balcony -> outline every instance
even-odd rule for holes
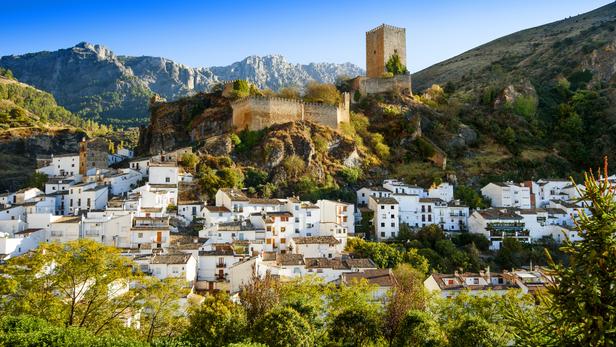
[[[217,281],[225,281],[227,276],[226,274],[220,275],[222,274],[217,274],[215,277]]]
[[[61,231],[51,230],[51,236],[54,237],[61,237],[63,236],[63,232]]]
[[[466,214],[461,212],[459,213],[452,212],[451,214],[450,212],[450,216],[453,217],[466,217]]]
[[[224,268],[226,267],[226,263],[222,262],[224,263],[220,263],[220,262],[216,264],[216,268]]]
[[[528,230],[514,231],[506,231],[490,230],[490,237],[493,238],[525,238],[529,237],[529,233],[530,234]]]

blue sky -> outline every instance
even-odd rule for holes
[[[81,41],[103,44],[119,55],[143,55],[162,56],[190,66],[226,65],[250,55],[282,54],[292,63],[322,62],[351,62],[364,67],[364,32],[382,23],[407,27],[407,65],[411,71],[416,71],[506,34],[583,13],[611,2],[606,0],[527,0],[505,1],[491,0],[459,1],[447,0],[439,1],[331,0],[294,1],[172,1],[110,0],[54,1],[0,0],[0,56],[71,47]]]

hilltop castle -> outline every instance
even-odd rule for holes
[[[342,101],[337,105],[332,105],[320,103],[307,103],[300,100],[275,97],[249,96],[232,102],[232,127],[239,130],[247,129],[253,131],[262,129],[275,124],[304,120],[311,121],[337,130],[341,123],[350,123],[350,93],[343,93]],[[351,81],[352,90],[358,91],[362,95],[388,92],[396,90],[411,95],[411,77],[408,73],[391,76],[387,76],[387,63],[392,56],[397,55],[402,64],[406,64],[406,33],[405,29],[384,24],[371,30],[366,33],[366,60],[367,76],[358,76]],[[228,93],[233,86],[233,82],[227,82],[223,88],[223,94]]]
[[[361,95],[365,95],[381,93],[396,90],[406,94],[411,94],[411,75],[407,73],[393,76],[384,76],[387,72],[386,65],[390,58],[395,55],[399,57],[402,64],[406,65],[406,29],[383,24],[365,33],[366,35],[366,76],[359,76],[352,80],[352,89],[360,92]]]

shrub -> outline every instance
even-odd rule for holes
[[[388,60],[386,64],[386,70],[394,75],[406,74],[408,72],[407,68],[403,65],[400,58],[398,54],[393,54]]]
[[[358,181],[362,174],[362,170],[359,168],[350,167],[346,167],[339,171],[340,176],[342,177],[345,182],[350,183],[355,183]]]
[[[537,109],[537,101],[535,97],[529,96],[518,96],[514,101],[512,107],[513,111],[516,115],[521,116],[530,121],[536,113]]]
[[[236,98],[241,98],[249,96],[250,94],[251,89],[249,84],[248,81],[244,80],[237,80],[233,82],[233,90],[232,95]]]
[[[286,87],[281,89],[278,93],[278,96],[283,98],[294,99],[299,99],[300,97],[300,93],[296,88],[292,87]]]
[[[309,102],[316,102],[334,105],[337,105],[341,102],[342,98],[340,94],[334,85],[330,84],[323,84],[315,82],[311,82],[306,86],[306,91],[304,95],[304,101]]]
[[[304,160],[300,157],[296,155],[291,155],[283,160],[282,165],[286,172],[291,178],[295,179],[299,177],[304,174],[305,168],[305,164]]]
[[[181,158],[180,163],[184,168],[193,169],[194,169],[197,164],[199,160],[197,155],[191,152],[185,152],[187,153],[182,154]]]

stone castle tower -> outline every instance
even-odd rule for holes
[[[366,63],[367,77],[381,77],[386,71],[385,65],[391,56],[395,54],[399,56],[402,63],[406,66],[406,35],[405,28],[400,28],[384,24],[367,32],[366,33]]]

